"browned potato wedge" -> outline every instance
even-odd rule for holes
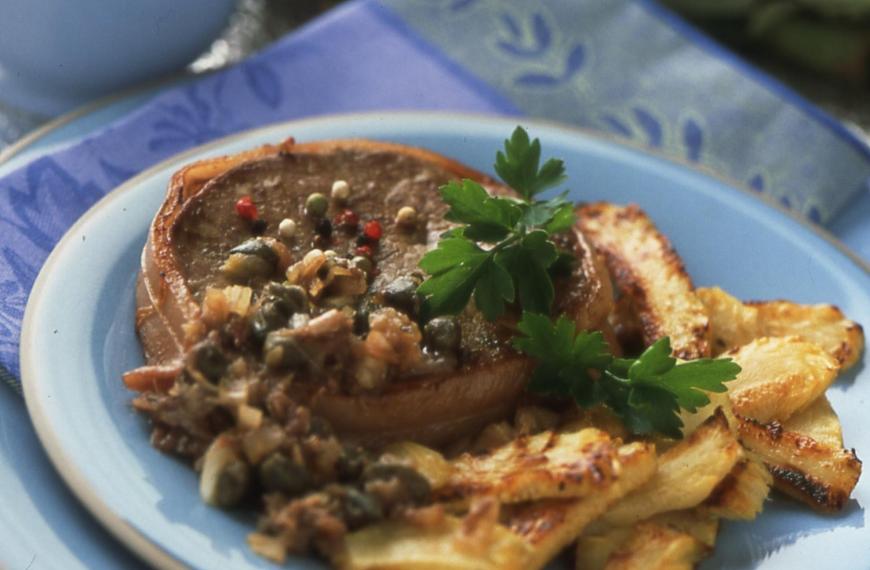
[[[603,568],[607,570],[691,570],[708,554],[710,549],[692,535],[661,524],[649,523],[641,523],[635,527],[630,537],[611,554]]]
[[[593,493],[580,499],[566,500],[552,499],[508,506],[504,508],[504,523],[512,532],[521,537],[532,547],[532,555],[525,561],[524,570],[534,570],[542,567],[581,534],[586,526],[601,515],[611,505],[625,495],[648,481],[656,470],[655,452],[652,445],[644,443],[632,443],[619,449],[616,472],[617,477]]]
[[[861,325],[847,319],[837,307],[827,304],[803,305],[787,301],[749,302],[745,304],[719,288],[698,288],[697,294],[706,307],[710,318],[714,355],[743,345],[761,337],[797,336],[804,340],[818,344],[839,362],[843,369],[848,369],[858,360],[865,342]]]
[[[704,501],[703,505],[710,514],[727,519],[752,520],[761,512],[773,482],[772,477],[765,465],[760,461],[754,458],[746,458],[735,465],[731,472],[724,480],[720,482],[708,498]]]
[[[597,251],[603,255],[615,285],[622,296],[631,299],[631,305],[640,319],[644,344],[648,345],[665,336],[670,337],[673,353],[680,358],[693,359],[709,356],[709,322],[706,309],[694,292],[694,287],[682,261],[669,241],[638,206],[632,205],[623,207],[608,203],[592,203],[578,209],[579,226]]]
[[[861,462],[854,452],[824,444],[806,435],[784,430],[782,425],[775,421],[765,424],[751,419],[738,417],[738,431],[741,442],[750,453],[764,461],[774,478],[774,484],[777,489],[786,493],[820,511],[839,511],[848,499],[861,474]]]
[[[480,455],[464,454],[451,462],[453,472],[444,484],[434,489],[436,499],[456,506],[464,504],[475,496],[493,496],[503,503],[514,503],[544,498],[573,498],[586,496],[610,485],[618,476],[618,445],[605,432],[592,428],[571,433],[561,433],[546,431],[533,436],[521,436],[507,444]]]
[[[836,377],[839,370],[838,362],[817,345],[794,337],[761,338],[728,353],[742,368],[736,379],[728,383],[728,392],[734,413],[765,422],[775,419],[783,421],[807,407],[823,393]]]
[[[658,469],[654,477],[645,485],[624,498],[602,517],[603,523],[612,526],[627,526],[661,513],[691,508],[705,500],[743,457],[743,450],[732,432],[724,415],[720,410],[699,427],[696,431],[660,456]]]
[[[823,395],[815,400],[805,409],[793,415],[782,423],[783,430],[808,436],[820,443],[836,448],[843,448],[844,444],[841,424],[827,397]]]

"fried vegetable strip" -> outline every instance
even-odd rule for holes
[[[630,299],[642,325],[644,346],[648,346],[665,336],[669,336],[674,355],[687,360],[710,356],[709,323],[706,309],[695,294],[694,287],[682,261],[667,238],[658,230],[646,214],[635,205],[622,207],[607,203],[587,204],[577,210],[579,226],[598,252],[603,255],[614,282],[621,295]]]
[[[761,338],[728,353],[742,368],[735,380],[728,384],[728,392],[735,413],[764,422],[775,420],[783,421],[807,407],[823,393],[836,377],[839,371],[839,363],[816,344],[803,341],[796,337]]]
[[[671,448],[659,457],[659,468],[655,475],[646,485],[630,494],[604,515],[603,523],[613,526],[626,526],[643,520],[660,513],[691,508],[705,500],[743,457],[743,450],[729,428],[726,418],[720,409],[687,438]]]
[[[844,370],[850,368],[859,359],[864,343],[864,335],[861,325],[847,319],[837,307],[827,304],[803,305],[787,301],[741,302],[718,287],[697,289],[697,294],[707,309],[712,329],[713,353],[717,354],[741,346],[761,337],[797,336],[804,340],[818,344],[839,362]]]
[[[762,423],[748,418],[738,417],[738,433],[741,442],[750,453],[764,461],[773,476],[775,488],[820,511],[830,512],[840,510],[848,499],[861,474],[861,462],[854,452],[822,443],[806,435],[785,430],[779,422]]]

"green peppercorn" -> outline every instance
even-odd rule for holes
[[[192,349],[193,361],[193,366],[209,381],[213,383],[217,383],[225,372],[228,364],[226,359],[220,348],[210,341],[206,340],[198,344]]]
[[[266,365],[271,369],[275,370],[282,369],[297,369],[305,365],[309,360],[307,355],[297,341],[293,338],[278,332],[270,332],[267,336],[263,348],[263,354]]]
[[[309,195],[306,200],[305,206],[306,212],[309,216],[316,217],[323,217],[326,213],[328,208],[329,202],[328,198],[323,194],[315,192]]]
[[[275,452],[270,455],[259,465],[258,474],[260,483],[265,490],[271,492],[280,492],[292,497],[300,495],[313,487],[313,479],[304,467],[295,463],[286,454],[279,452]]]
[[[459,349],[461,342],[461,329],[456,318],[452,317],[438,317],[431,320],[425,325],[423,333],[425,342],[427,346],[437,351],[448,352],[453,352]]]

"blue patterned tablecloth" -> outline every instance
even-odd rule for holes
[[[129,115],[72,146],[41,158],[0,180],[0,376],[18,389],[18,347],[21,321],[29,292],[44,258],[75,219],[113,187],[160,160],[194,146],[240,130],[310,115],[381,109],[440,109],[523,115],[561,121],[627,139],[666,156],[693,163],[740,183],[821,224],[830,220],[865,191],[870,174],[870,148],[829,116],[731,55],[649,0],[355,0],[329,13],[235,67],[160,94]]]

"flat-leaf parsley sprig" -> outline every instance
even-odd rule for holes
[[[693,412],[711,401],[705,392],[726,392],[725,382],[733,380],[741,370],[731,359],[702,359],[678,363],[671,355],[669,338],[662,338],[649,347],[636,359],[613,358],[601,332],[577,331],[573,322],[563,315],[554,323],[544,315],[525,312],[517,327],[523,336],[515,337],[514,347],[539,361],[528,389],[539,393],[571,397],[583,408],[603,403],[618,414],[629,429],[636,434],[659,433],[679,439],[683,424],[678,414],[681,408]]]
[[[443,235],[436,248],[422,258],[420,265],[430,276],[417,290],[424,300],[424,310],[428,317],[461,312],[473,296],[475,304],[488,320],[494,320],[504,314],[507,304],[518,300],[523,309],[548,314],[554,299],[554,287],[549,271],[560,255],[550,235],[571,229],[575,219],[573,205],[561,195],[546,201],[534,199],[538,194],[562,182],[565,178],[563,161],[550,159],[540,166],[541,145],[538,139],[530,140],[525,130],[518,126],[510,139],[505,141],[504,152],[498,152],[494,168],[500,177],[518,193],[520,197],[490,196],[480,184],[469,179],[451,182],[440,188],[442,198],[450,207],[445,219],[462,224]]]
[[[462,312],[471,299],[486,318],[493,321],[505,313],[506,305],[517,301],[523,310],[513,347],[538,361],[528,388],[535,392],[574,399],[582,408],[602,404],[616,412],[632,432],[639,434],[659,433],[677,438],[681,436],[680,408],[693,412],[710,401],[705,392],[725,392],[724,382],[734,379],[741,368],[729,359],[704,359],[678,363],[671,355],[669,338],[660,339],[635,359],[615,358],[600,331],[577,331],[574,322],[563,314],[554,323],[549,317],[555,294],[550,274],[568,254],[559,251],[550,236],[570,229],[575,221],[574,206],[562,195],[545,201],[535,199],[538,194],[565,180],[563,161],[551,159],[540,165],[541,147],[538,139],[531,140],[522,128],[518,126],[496,159],[495,171],[520,197],[490,196],[480,184],[467,179],[440,187],[440,193],[450,208],[445,218],[460,225],[442,235],[437,247],[423,256],[419,265],[431,276],[418,287],[426,318]]]

